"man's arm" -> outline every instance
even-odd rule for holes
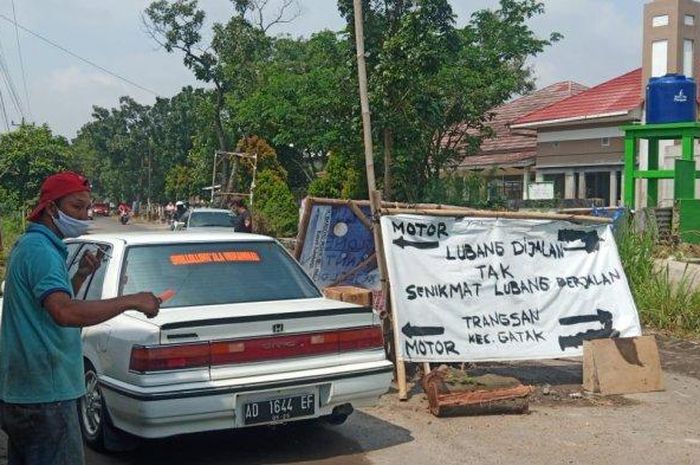
[[[157,316],[161,301],[151,293],[139,293],[110,299],[86,301],[72,299],[67,293],[58,291],[50,294],[43,300],[43,305],[58,325],[66,327],[82,327],[95,325],[108,320],[128,310],[137,310],[150,317]]]

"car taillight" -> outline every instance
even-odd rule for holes
[[[334,354],[357,350],[379,349],[383,347],[383,334],[380,326],[372,326],[317,333],[264,337],[241,340],[217,341],[206,343],[151,347],[136,346],[132,349],[130,369],[137,372],[159,371],[242,363],[258,362],[297,357]]]
[[[190,368],[205,367],[210,366],[210,347],[209,343],[204,343],[200,344],[194,344],[154,347],[133,346],[131,354],[130,369],[137,372],[141,372],[182,369]]]
[[[364,350],[384,347],[383,346],[383,333],[381,327],[377,326],[365,328],[350,331],[340,332],[339,335],[339,351],[342,352],[357,350]]]

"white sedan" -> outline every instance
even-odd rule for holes
[[[104,323],[82,330],[87,395],[78,404],[84,440],[93,448],[104,450],[121,431],[138,437],[156,438],[187,433],[255,426],[323,417],[334,423],[342,423],[356,406],[371,405],[390,388],[393,366],[385,357],[379,320],[373,309],[326,299],[293,258],[273,239],[258,235],[217,232],[177,235],[158,233],[131,233],[91,235],[67,241],[69,274],[75,272],[78,259],[86,249],[103,257],[104,263],[75,296],[81,299],[107,298],[143,291],[152,291],[165,300],[157,317],[152,320],[133,310]]]

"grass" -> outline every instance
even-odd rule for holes
[[[654,231],[636,232],[631,222],[622,221],[616,235],[619,252],[643,324],[648,327],[685,336],[700,337],[700,289],[694,289],[692,277],[686,272],[678,282],[674,283],[670,278],[668,268],[658,269],[655,265],[655,236]]]
[[[0,232],[2,235],[2,245],[3,249],[0,253],[0,281],[4,280],[6,262],[13,245],[17,238],[23,231],[25,227],[25,222],[23,216],[17,213],[10,213],[0,215]]]

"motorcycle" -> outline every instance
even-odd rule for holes
[[[127,212],[122,212],[119,219],[121,224],[125,226],[128,222],[130,218],[130,214]]]

